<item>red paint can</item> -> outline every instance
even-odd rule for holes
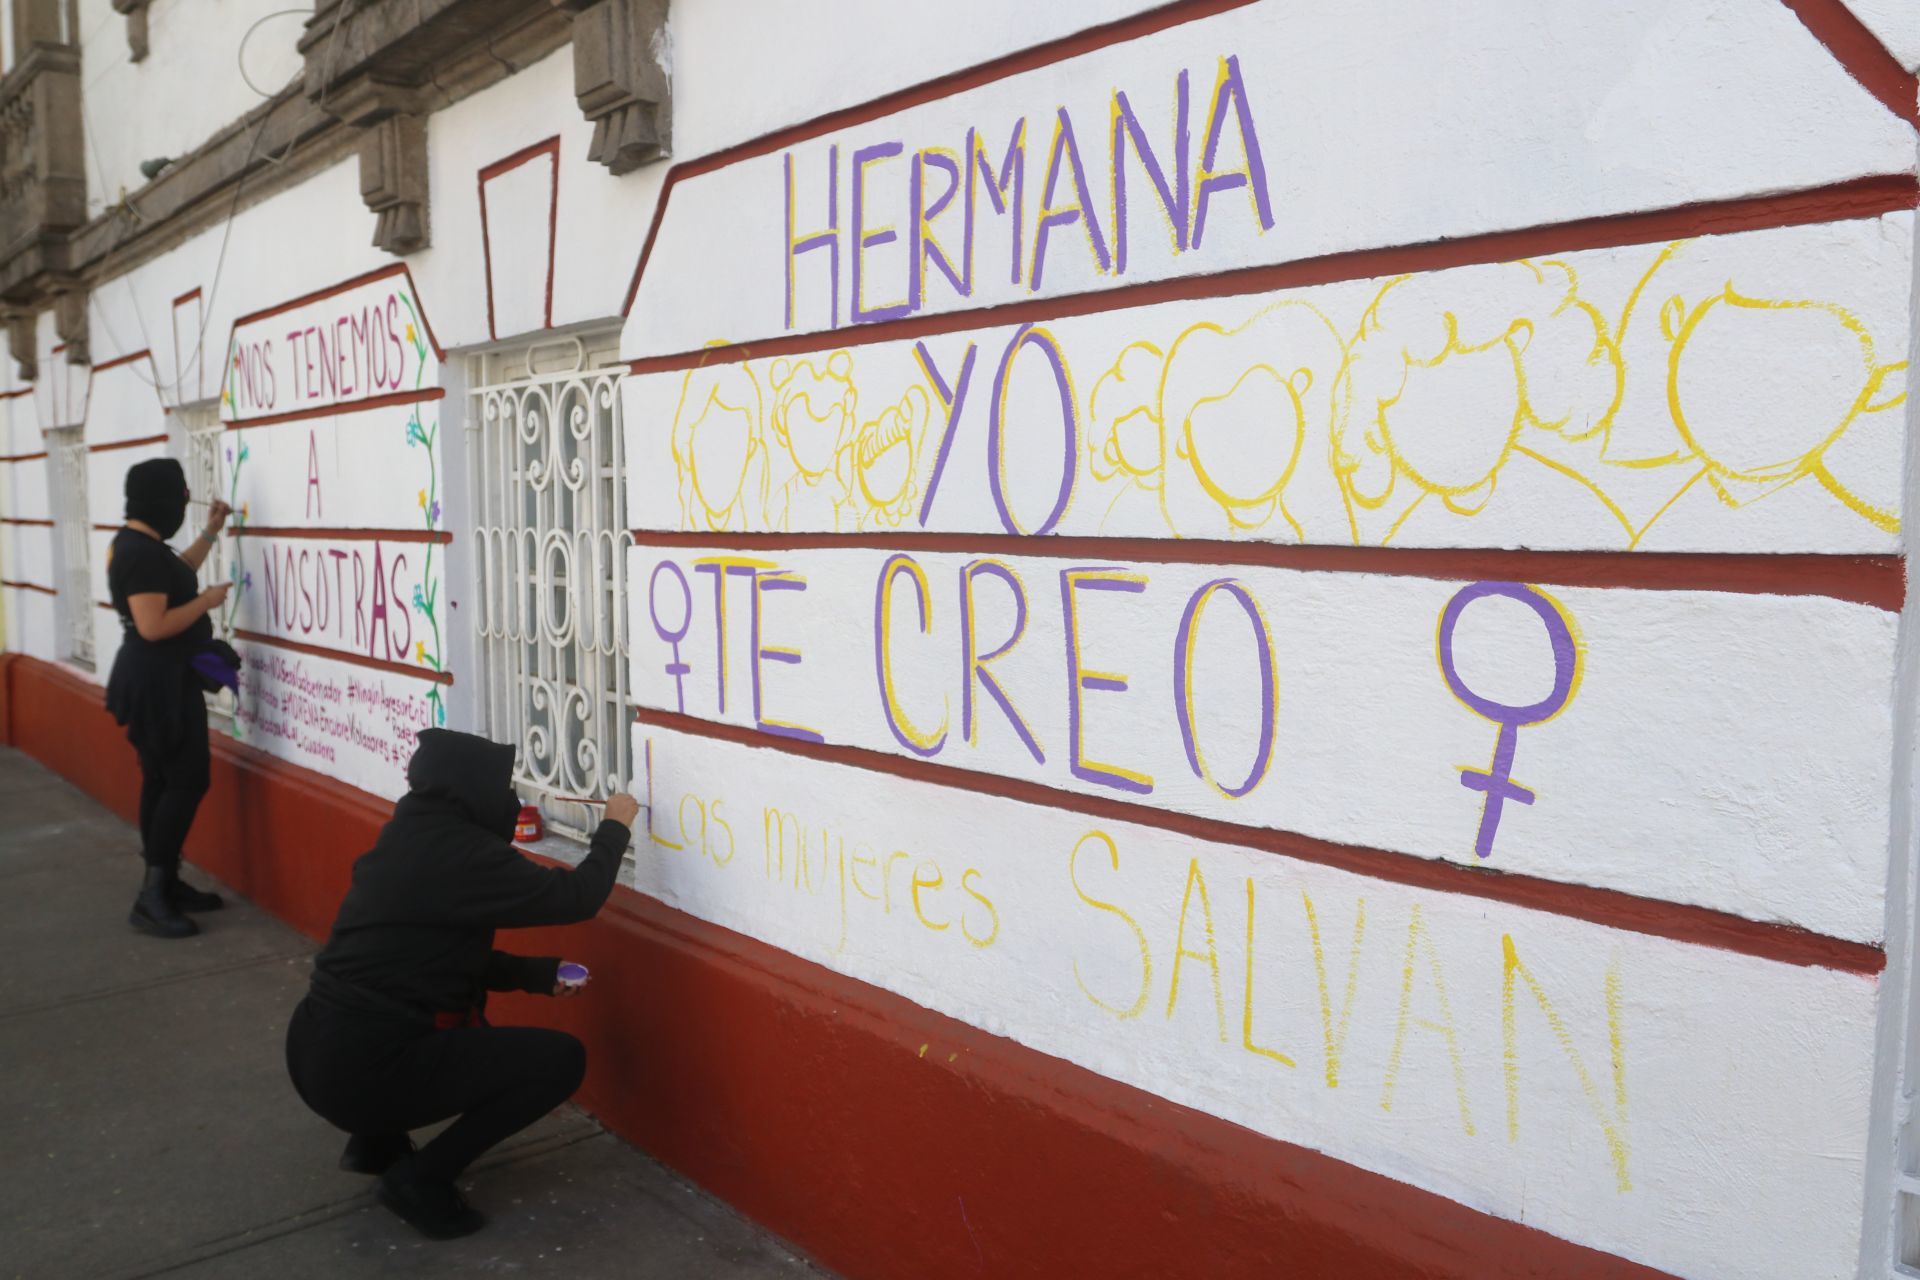
[[[537,806],[530,804],[522,804],[515,825],[514,837],[517,842],[526,843],[538,842],[544,835],[542,816]]]

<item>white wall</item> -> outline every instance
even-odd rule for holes
[[[82,102],[90,152],[87,165],[89,211],[98,213],[145,184],[138,165],[147,159],[181,157],[283,88],[300,73],[302,62],[295,48],[307,14],[300,11],[271,16],[289,7],[277,0],[154,0],[148,9],[150,54],[138,64],[130,61],[123,17],[105,0],[78,0],[82,66]]]

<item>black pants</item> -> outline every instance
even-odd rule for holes
[[[185,701],[184,716],[166,749],[158,749],[145,744],[135,744],[143,778],[138,813],[144,860],[148,866],[177,871],[183,846],[210,780],[210,755],[207,718],[204,704],[197,695]]]
[[[344,1132],[367,1138],[395,1137],[455,1116],[460,1118],[419,1151],[414,1165],[421,1178],[450,1181],[486,1150],[539,1119],[572,1095],[584,1076],[586,1053],[579,1039],[560,1031],[521,1027],[483,1027],[437,1030],[400,1020],[344,1013],[308,998],[297,1009],[288,1033],[287,1058],[295,1089],[311,1109]]]

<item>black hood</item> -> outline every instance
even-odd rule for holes
[[[130,468],[125,476],[125,517],[130,520],[137,519],[149,525],[163,540],[171,538],[183,524],[187,510],[189,494],[185,473],[179,461],[171,458],[158,458],[141,462]]]
[[[472,734],[430,727],[419,732],[417,749],[408,763],[407,776],[411,794],[422,799],[456,805],[468,819],[504,839],[511,839],[520,803],[511,783],[516,749]]]

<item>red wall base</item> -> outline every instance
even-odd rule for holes
[[[835,1269],[856,1280],[1000,1277],[1294,1277],[1333,1278],[1658,1277],[1661,1273],[1565,1241],[1197,1112],[991,1035],[621,888],[591,925],[516,935],[513,950],[575,957],[596,973],[591,997],[564,1003],[519,996],[497,1001],[498,1019],[564,1027],[588,1043],[591,1067],[579,1100],[611,1128]],[[215,740],[213,783],[188,849],[192,860],[311,937],[323,936],[349,880],[351,861],[370,844],[389,807],[377,798],[222,737]],[[138,766],[93,686],[62,667],[0,654],[0,740],[21,748],[123,815],[133,815]]]

